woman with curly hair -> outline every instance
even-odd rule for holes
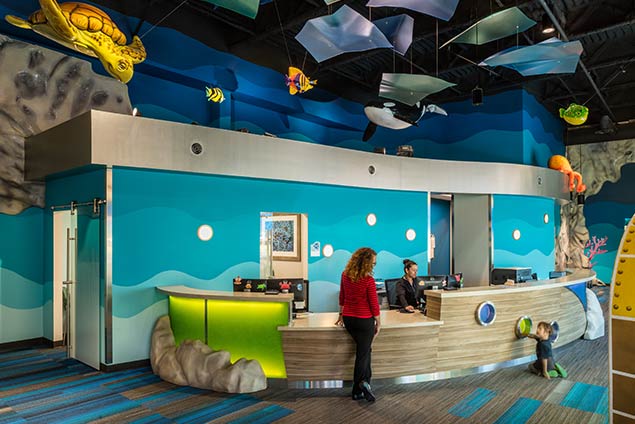
[[[339,299],[340,311],[337,325],[344,325],[356,344],[356,352],[352,396],[353,400],[365,399],[370,402],[376,400],[370,386],[371,372],[371,346],[375,336],[379,333],[381,325],[379,307],[373,271],[376,261],[376,253],[372,248],[364,247],[354,252],[341,276],[341,282]]]

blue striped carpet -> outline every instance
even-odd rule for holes
[[[453,415],[464,418],[468,418],[471,416],[496,396],[495,392],[482,388],[478,388],[464,399],[452,407],[448,412]]]
[[[204,423],[219,420],[229,423],[272,423],[294,412],[293,411],[249,395],[229,395],[187,387],[176,386],[162,381],[147,367],[124,371],[105,373],[98,372],[73,359],[65,359],[65,351],[60,349],[29,349],[15,352],[0,353],[0,423],[83,423],[92,421],[141,423]]]

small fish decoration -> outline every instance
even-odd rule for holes
[[[304,74],[300,69],[293,67],[289,67],[288,75],[285,75],[286,79],[286,84],[289,88],[289,94],[294,95],[297,93],[303,93],[313,88],[314,85],[317,84],[317,80],[311,80],[307,77]]]
[[[208,100],[217,103],[222,103],[225,99],[222,89],[215,87],[209,88],[211,87],[206,87],[206,96]]]
[[[587,107],[573,103],[571,103],[566,109],[562,108],[559,109],[559,116],[565,120],[568,123],[572,125],[581,125],[585,123],[588,117],[588,113],[589,111]]]

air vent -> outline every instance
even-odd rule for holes
[[[190,149],[192,154],[197,156],[203,153],[203,147],[199,142],[195,142],[191,144]]]

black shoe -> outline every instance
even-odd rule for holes
[[[360,387],[362,391],[364,398],[369,402],[373,402],[377,399],[376,398],[372,391],[370,384],[364,381],[360,383]]]
[[[361,393],[356,393],[352,394],[352,399],[355,400],[360,400],[365,398],[363,392],[359,392]]]

